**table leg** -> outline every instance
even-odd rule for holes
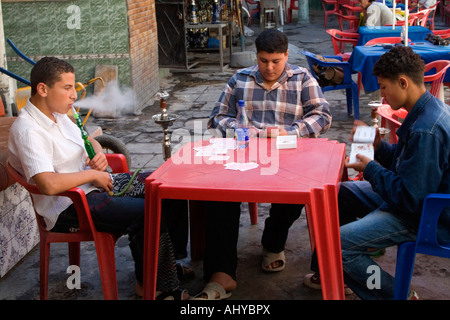
[[[143,271],[144,269],[143,280],[143,299],[155,300],[156,288],[158,259],[161,213],[161,200],[158,195],[158,190],[159,184],[155,183],[152,183],[152,180],[146,180],[145,185],[145,207],[144,252]]]
[[[314,231],[315,245],[320,273],[323,298],[326,300],[335,299],[345,300],[342,261],[340,239],[338,210],[337,199],[337,187],[333,185],[328,185],[323,189],[315,189],[311,190],[311,217]]]

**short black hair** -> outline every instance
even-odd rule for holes
[[[411,47],[401,46],[395,46],[380,57],[375,64],[373,68],[373,75],[382,77],[394,81],[402,74],[408,76],[415,84],[420,85],[424,83],[424,76],[425,64],[420,55],[414,52]]]
[[[37,91],[37,86],[39,83],[43,83],[52,88],[54,84],[61,79],[61,74],[66,73],[74,73],[74,68],[67,62],[58,58],[54,57],[42,57],[33,67],[31,71],[30,77],[31,89],[31,95],[34,95]]]
[[[286,35],[282,32],[276,29],[272,28],[270,29],[266,29],[259,34],[255,41],[257,52],[264,51],[270,53],[286,53],[288,49],[288,39]]]

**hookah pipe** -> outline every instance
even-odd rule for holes
[[[88,135],[86,131],[83,126],[81,119],[80,119],[79,115],[72,106],[74,117],[76,121],[76,123],[79,128],[81,132],[82,137],[84,141],[85,147],[86,150],[90,159],[93,159],[96,154],[92,145],[92,144],[88,139]],[[114,193],[112,191],[108,191],[108,195],[111,196],[121,196],[128,190],[132,183],[135,179],[137,175],[141,170],[142,169],[137,169],[133,174],[130,180],[126,186],[120,192]]]
[[[93,159],[96,154],[93,147],[91,142],[88,139],[88,135],[85,129],[84,128],[81,120],[78,113],[75,110],[73,106],[72,106],[74,118],[75,118],[77,126],[78,126],[81,132],[81,135],[84,141],[85,147],[86,150],[90,159]]]

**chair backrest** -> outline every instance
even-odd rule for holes
[[[389,136],[389,143],[397,143],[397,137],[396,133],[397,129],[401,126],[401,121],[406,117],[408,113],[406,109],[402,108],[397,110],[393,110],[389,104],[384,104],[377,108],[378,115],[381,117],[381,122],[380,126],[383,127],[387,126],[390,131]]]
[[[401,37],[378,37],[380,38],[375,38],[370,40],[365,43],[365,46],[369,46],[379,44],[393,44],[400,43],[401,41]],[[408,41],[410,41],[409,38]]]
[[[336,16],[338,20],[338,25],[340,30],[346,32],[357,32],[358,30],[359,18],[354,15],[345,15],[341,13],[335,13]],[[348,22],[348,27],[346,28],[345,29],[344,22]]]
[[[425,69],[424,83],[430,83],[431,81],[431,86],[430,93],[434,95],[435,97],[439,97],[440,90],[447,70],[450,66],[450,60],[437,60],[426,64]],[[430,71],[434,71],[435,69],[435,73],[430,74]]]
[[[327,68],[328,67],[337,67],[342,68],[344,75],[343,85],[348,85],[352,83],[351,72],[351,65],[347,62],[343,62],[341,57],[337,56],[322,56],[326,58],[331,58],[336,59],[341,61],[337,62],[331,62],[323,61],[317,58],[315,54],[307,51],[303,51],[302,54],[306,57],[310,71],[316,80],[318,80],[318,76],[314,71],[314,64]],[[322,88],[325,92],[326,88]],[[335,86],[338,87],[340,86]]]
[[[337,29],[329,29],[325,31],[329,34],[330,34],[333,46],[335,56],[336,55],[341,55],[345,53],[345,44],[348,43],[352,45],[352,46],[356,46],[359,39],[359,33],[344,32]]]
[[[435,4],[429,7],[430,12],[429,13],[427,20],[427,22],[430,26],[430,30],[434,30],[434,21],[437,8],[439,4],[439,2],[438,0]]]
[[[415,25],[417,18],[418,17],[410,16],[408,18],[408,26],[412,26]],[[396,26],[404,26],[406,21],[407,20],[397,20],[396,22]],[[384,26],[392,26],[392,24],[387,24]]]
[[[447,39],[445,38],[450,38],[450,29],[445,29],[443,30],[434,30],[432,31],[433,35],[438,35],[442,37],[440,38]]]
[[[416,24],[420,26],[426,27],[427,21],[428,21],[428,17],[431,11],[430,9],[423,9],[425,10],[421,10],[416,13],[412,13],[408,14],[412,17],[418,18],[417,19]]]
[[[433,193],[426,196],[424,200],[421,220],[417,236],[416,245],[416,253],[423,253],[446,258],[450,258],[450,239],[446,239],[447,242],[441,243],[438,240],[438,223],[444,209],[450,206],[450,194],[441,194]],[[446,220],[448,222],[448,216]]]

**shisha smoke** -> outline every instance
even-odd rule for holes
[[[100,95],[93,95],[87,96],[82,100],[74,102],[75,107],[88,110],[88,109],[93,108],[94,114],[105,116],[119,116],[125,114],[133,113],[135,104],[135,94],[133,90],[128,88],[120,88],[117,82],[114,80],[107,83]]]

